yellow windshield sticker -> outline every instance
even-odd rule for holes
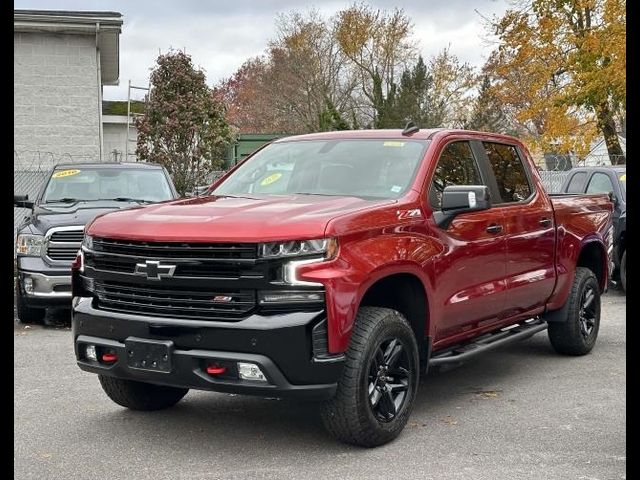
[[[57,172],[55,172],[52,176],[52,178],[60,178],[75,175],[81,172],[81,170],[77,169],[71,169],[69,170],[65,170]]]
[[[260,183],[261,186],[266,186],[276,182],[277,181],[282,177],[282,173],[275,173],[273,174],[268,176],[263,179]]]
[[[388,147],[403,147],[405,144],[405,142],[399,141],[385,141],[383,144],[383,146]]]
[[[619,179],[621,181],[627,182],[626,181],[626,174],[624,174],[620,176]]]

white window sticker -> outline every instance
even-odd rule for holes
[[[402,189],[402,187],[397,185],[393,185],[391,188],[391,190],[393,193],[397,193],[401,191]]]

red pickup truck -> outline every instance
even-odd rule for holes
[[[109,213],[95,219],[86,229],[83,245],[73,266],[73,336],[79,368],[97,374],[107,395],[118,404],[135,410],[154,410],[174,406],[190,388],[240,394],[318,399],[324,424],[341,441],[364,446],[377,446],[394,439],[404,428],[417,393],[419,375],[431,367],[461,363],[476,354],[546,329],[553,348],[560,354],[583,355],[593,349],[600,325],[600,296],[607,286],[612,246],[612,203],[606,194],[549,196],[544,190],[529,152],[517,138],[462,130],[419,130],[415,127],[402,130],[373,130],[320,133],[280,139],[262,148],[215,183],[205,196]]]

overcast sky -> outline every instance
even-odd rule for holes
[[[194,63],[205,70],[210,86],[233,74],[246,59],[264,53],[268,40],[274,37],[276,15],[295,9],[303,11],[315,7],[327,17],[352,4],[349,0],[339,1],[331,0],[309,3],[290,0],[240,0],[228,1],[174,0],[168,1],[128,0],[15,0],[14,9],[100,10],[116,11],[123,14],[123,29],[120,39],[120,85],[104,87],[104,98],[108,100],[126,100],[128,79],[135,85],[147,86],[149,72],[159,52],[165,53],[170,48],[184,49],[192,56]],[[508,7],[508,0],[417,0],[411,1],[373,0],[368,3],[375,7],[384,9],[403,8],[414,24],[414,37],[423,56],[429,57],[448,45],[461,60],[480,68],[492,49],[483,39],[485,32],[481,16],[501,15]]]

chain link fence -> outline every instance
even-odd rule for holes
[[[627,159],[623,156],[611,156],[607,154],[590,154],[583,158],[572,155],[558,155],[544,154],[544,163],[539,164],[539,173],[543,184],[548,193],[561,193],[561,188],[564,181],[572,168],[587,166],[607,166],[624,165]]]
[[[568,175],[570,171],[549,171],[541,170],[539,172],[543,185],[548,193],[561,193],[561,187],[564,181]]]

